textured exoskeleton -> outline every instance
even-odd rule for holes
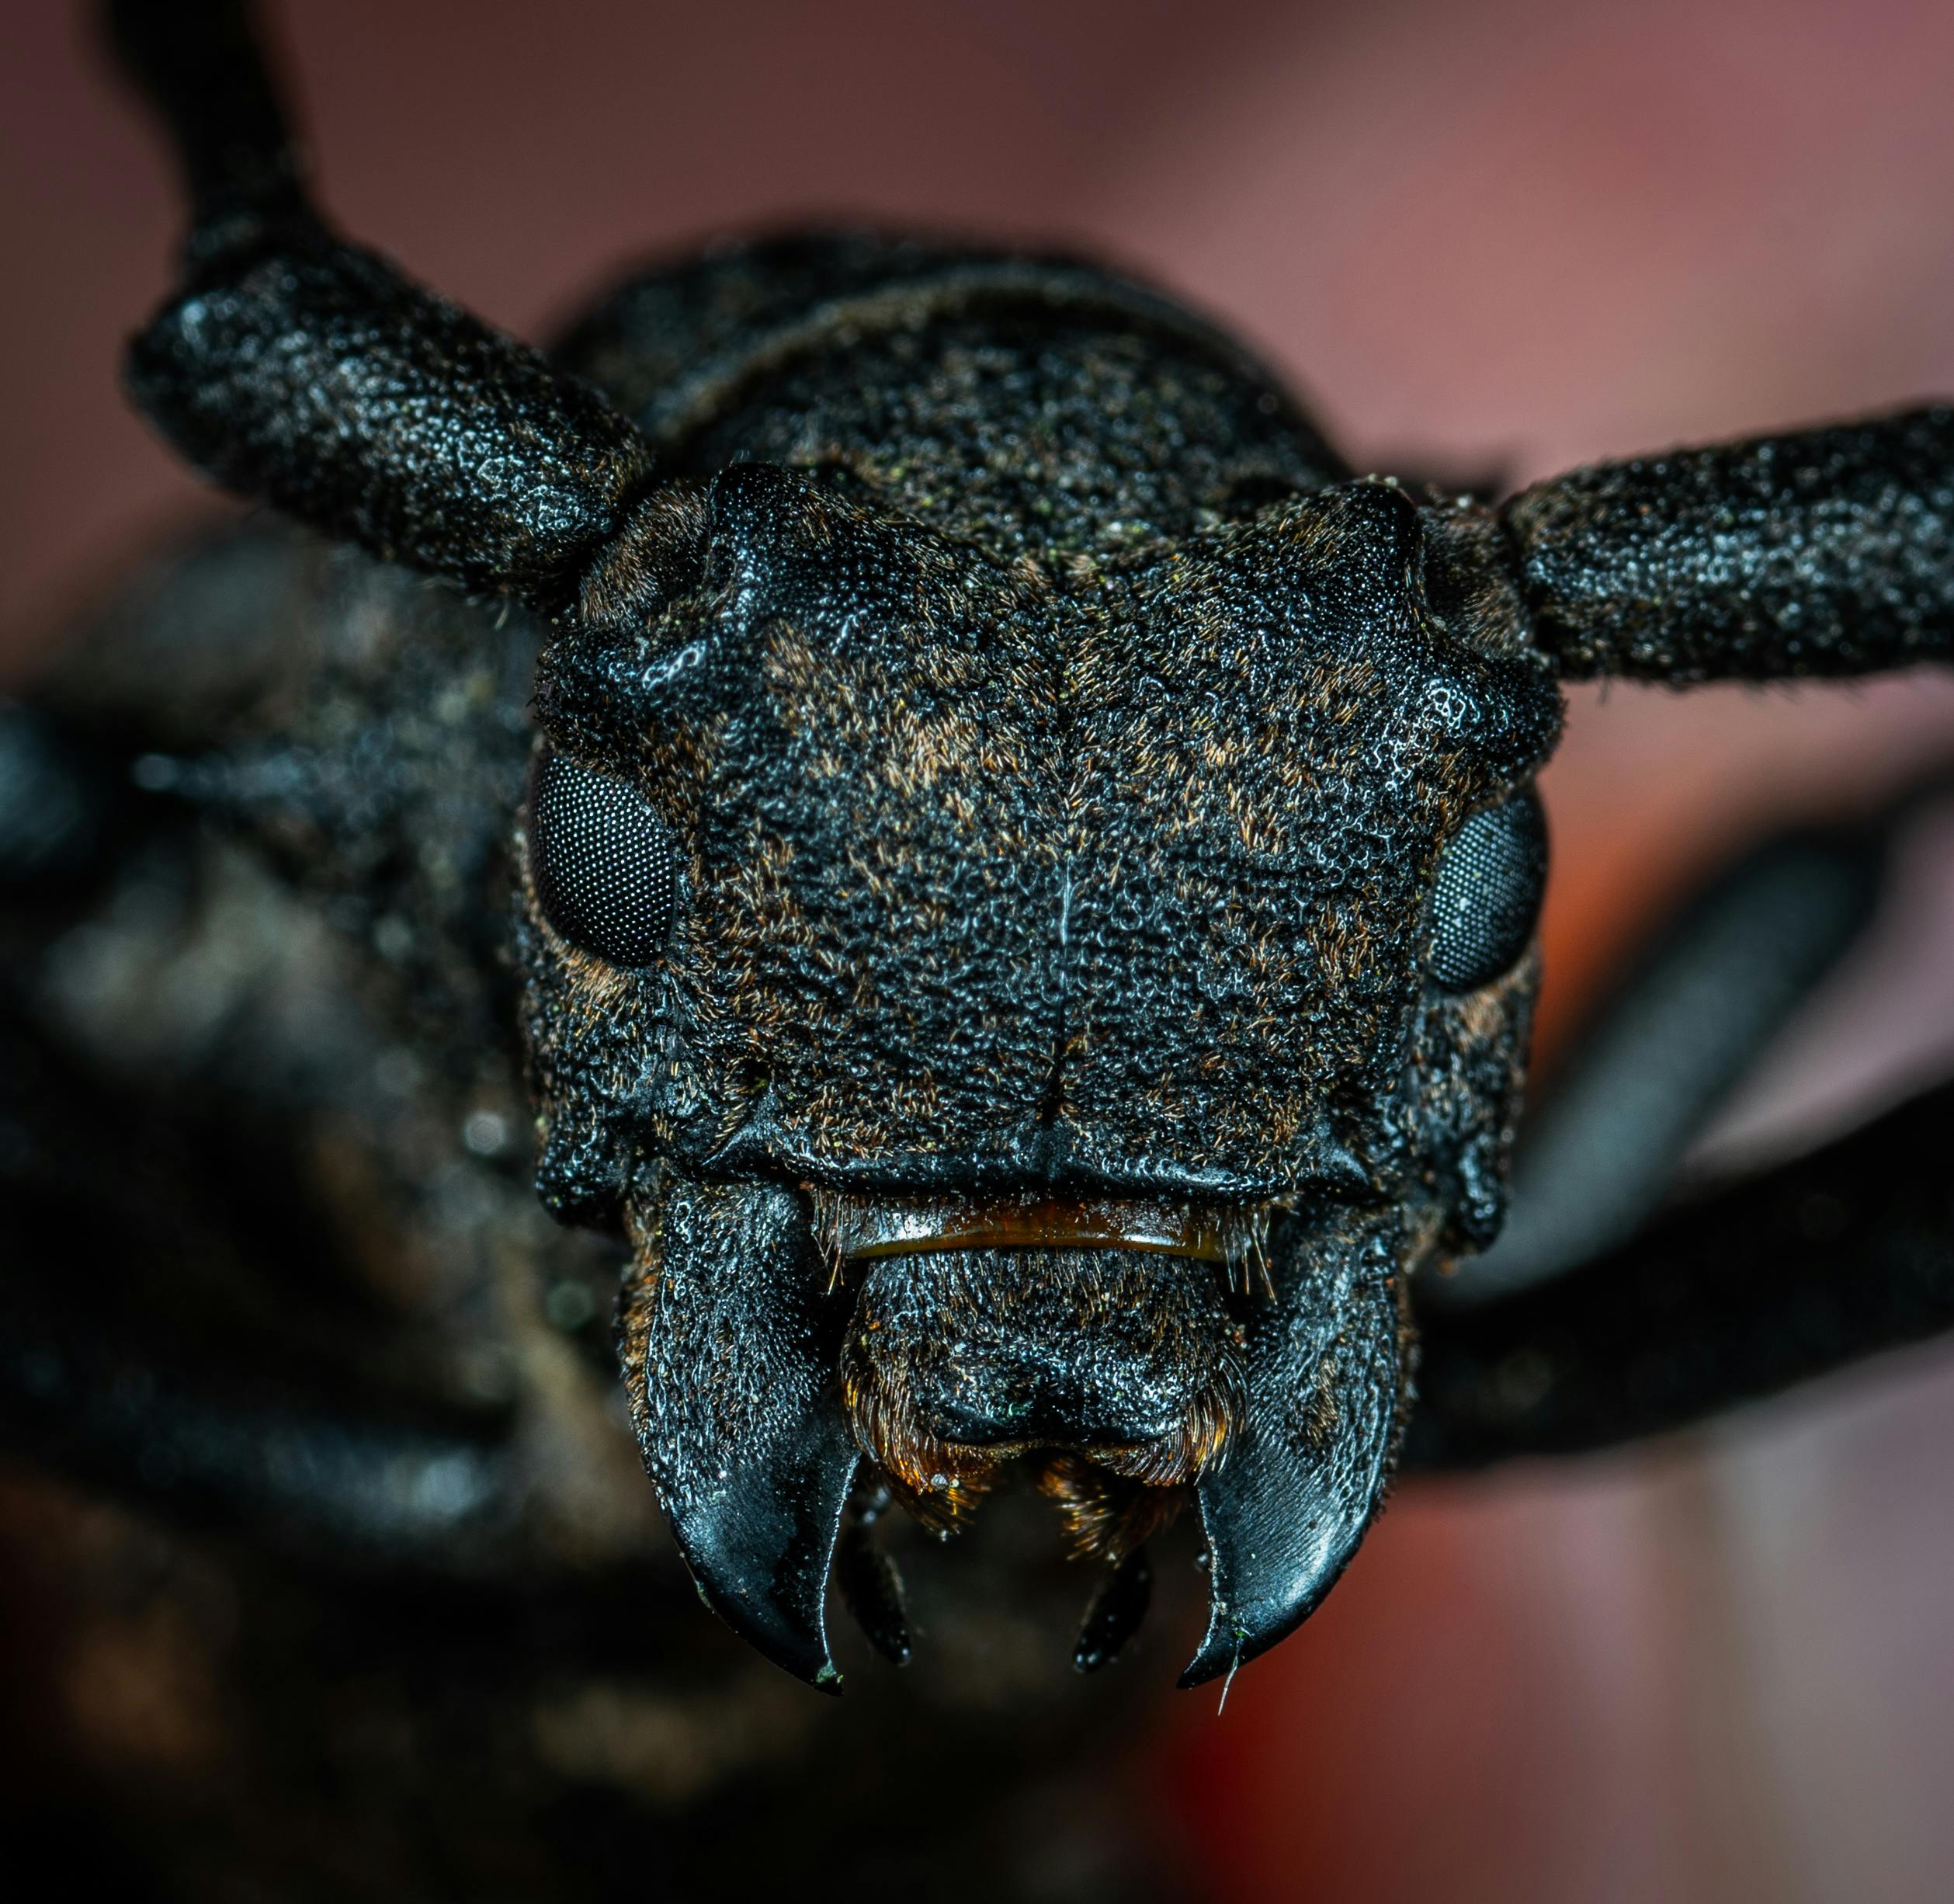
[[[624,285],[547,357],[490,330],[335,235],[311,207],[242,19],[213,5],[194,23],[118,8],[123,52],[172,128],[193,195],[183,286],[131,346],[131,394],[184,455],[221,483],[380,558],[308,656],[247,638],[237,668],[165,695],[122,801],[191,802],[276,850],[385,961],[455,1110],[495,1100],[496,1023],[521,1023],[543,1201],[555,1216],[629,1239],[618,1342],[643,1461],[703,1596],[771,1659],[816,1683],[835,1681],[823,1607],[831,1571],[885,1652],[908,1652],[898,1587],[864,1530],[889,1502],[947,1529],[1019,1458],[1112,1574],[1079,1642],[1082,1666],[1115,1654],[1145,1607],[1145,1540],[1189,1492],[1205,1532],[1212,1616],[1183,1684],[1225,1673],[1286,1635],[1322,1599],[1364,1534],[1400,1457],[1455,1462],[1654,1428],[1946,1321],[1945,1194],[1905,1211],[1886,1191],[1898,1153],[1945,1127],[1932,1100],[1805,1169],[1838,1174],[1865,1259],[1841,1280],[1834,1251],[1782,1253],[1771,1291],[1741,1273],[1792,1190],[1766,1178],[1664,1237],[1547,1284],[1512,1270],[1428,1301],[1413,1278],[1494,1241],[1526,1050],[1546,843],[1532,780],[1560,731],[1560,680],[1619,674],[1673,682],[1848,675],[1946,656],[1954,631],[1954,415],[1940,409],[1577,472],[1492,507],[1348,471],[1267,373],[1226,337],[1154,291],[1068,261],[849,234],[723,248]],[[47,702],[72,732],[140,729],[141,656]],[[1831,1291],[1823,1327],[1775,1329],[1770,1305],[1798,1277]],[[501,1499],[493,1466],[454,1470],[455,1539]],[[516,609],[499,633],[476,609],[402,578],[408,569]],[[1764,964],[1829,956],[1793,934]]]

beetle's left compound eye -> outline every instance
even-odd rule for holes
[[[678,853],[670,830],[649,803],[626,783],[589,769],[569,757],[545,748],[534,761],[529,794],[528,831],[533,878],[542,909],[555,929],[569,941],[616,966],[642,968],[658,957],[670,933],[676,902]]]
[[[1511,968],[1532,938],[1543,894],[1546,867],[1546,832],[1544,814],[1536,792],[1530,787],[1468,819],[1441,853],[1432,905],[1432,946],[1428,970],[1435,983],[1447,992],[1465,992],[1488,984]]]

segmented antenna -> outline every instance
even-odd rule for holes
[[[167,125],[189,186],[192,217],[183,285],[130,346],[125,374],[132,398],[188,460],[226,486],[390,559],[481,591],[512,594],[548,613],[567,604],[585,565],[616,530],[626,506],[650,474],[649,446],[602,394],[336,235],[316,214],[253,24],[242,0],[108,0],[106,23],[117,56]]]
[[[163,121],[182,167],[189,195],[193,223],[187,247],[193,260],[226,249],[269,221],[311,217],[304,162],[293,140],[288,118],[270,71],[251,10],[240,0],[182,0],[166,5],[154,0],[106,0],[106,36],[124,72]]]

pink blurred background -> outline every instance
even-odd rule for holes
[[[333,210],[418,274],[517,332],[540,334],[633,254],[712,230],[835,212],[1067,240],[1137,266],[1219,314],[1293,374],[1352,457],[1527,478],[1584,460],[1954,393],[1954,12],[1944,0],[1492,1],[1279,5],[1272,0],[836,0],[680,9],[465,0],[336,0],[279,15]],[[1954,1357],[1928,1349],[1888,1360],[1647,1453],[1403,1493],[1324,1614],[1236,1686],[1218,1722],[1209,1694],[1179,1704],[1153,1751],[1161,1798],[1216,1896],[1326,1900],[1941,1899],[1954,1892]],[[150,134],[100,71],[77,13],[47,4],[15,9],[0,78],[0,233],[15,290],[0,306],[0,683],[17,677],[125,557],[183,515],[214,506],[120,405],[113,378],[118,342],[163,287],[175,206]],[[1827,693],[1577,693],[1569,738],[1546,783],[1556,837],[1545,1053],[1642,922],[1696,871],[1789,815],[1845,811],[1954,751],[1954,679],[1911,677]],[[1925,846],[1888,937],[1784,1053],[1748,1114],[1876,1101],[1954,1045],[1954,851]]]

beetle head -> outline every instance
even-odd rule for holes
[[[819,1600],[838,1517],[862,1458],[926,1516],[952,1521],[1006,1456],[1036,1451],[1082,1534],[1118,1548],[1166,1485],[1194,1481],[1213,1551],[1214,1620],[1196,1678],[1270,1644],[1314,1604],[1362,1533],[1387,1477],[1404,1378],[1400,1290],[1418,1255],[1491,1235],[1534,977],[1527,950],[1543,864],[1530,777],[1557,734],[1559,700],[1473,511],[1421,509],[1393,485],[1364,481],[1283,497],[1182,540],[1094,557],[1009,559],[862,506],[839,477],[751,464],[652,495],[613,546],[542,665],[543,741],[524,829],[522,937],[546,1200],[570,1218],[621,1217],[637,1242],[624,1341],[645,1455],[702,1585],[736,1623],[810,1677],[828,1669]]]

